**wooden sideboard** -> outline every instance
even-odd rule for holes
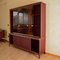
[[[37,2],[39,3],[34,3],[29,5],[18,7],[11,9],[10,10],[10,38],[9,36],[10,40],[9,38],[9,43],[14,45],[15,47],[20,48],[27,51],[33,52],[39,54],[40,57],[40,54],[45,53],[45,46],[46,32],[46,4],[42,2]],[[17,14],[14,14],[15,13]],[[19,19],[20,18],[22,19]]]

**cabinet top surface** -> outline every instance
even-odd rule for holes
[[[32,39],[40,40],[40,37],[35,36],[27,34],[18,33],[12,32],[14,33],[10,33],[10,35],[17,36],[24,37]]]

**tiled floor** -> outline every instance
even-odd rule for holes
[[[53,56],[49,56],[51,55],[45,54],[41,55],[40,59],[38,58],[39,57],[31,53],[18,49],[12,46],[9,47],[9,44],[7,42],[3,43],[5,42],[0,42],[0,60],[60,60],[60,58]]]

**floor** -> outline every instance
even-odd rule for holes
[[[16,48],[11,45],[10,48],[8,42],[0,42],[0,60],[55,60],[60,60],[60,58],[59,58],[55,56],[53,56],[46,54],[41,55],[40,59],[38,57],[38,56],[28,52],[21,50]]]

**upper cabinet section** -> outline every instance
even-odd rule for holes
[[[11,18],[10,20],[11,24],[11,32],[15,32],[20,33],[27,34],[35,36],[41,36],[41,29],[42,31],[41,27],[43,26],[43,23],[41,24],[42,19],[40,18],[43,16],[41,16],[44,10],[43,10],[40,8],[44,6],[41,5],[45,3],[40,2],[38,3],[36,3],[24,6],[16,8],[10,10],[10,14]]]

